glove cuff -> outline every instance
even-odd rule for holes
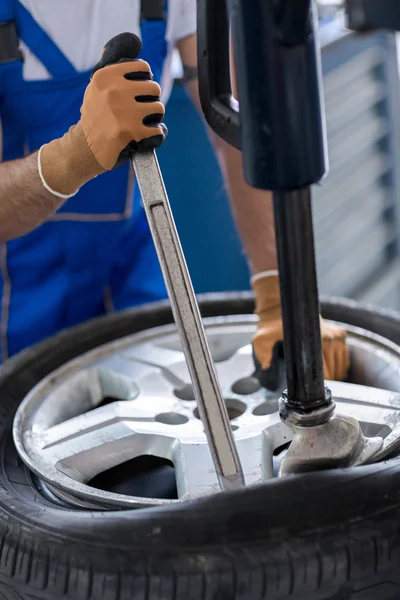
[[[84,184],[105,171],[95,158],[88,144],[80,122],[77,122],[64,136],[41,147],[38,157],[38,168],[43,186],[50,192],[56,196],[66,199],[75,195]]]
[[[255,312],[259,315],[260,321],[270,321],[282,318],[281,317],[281,309],[280,292],[278,271],[268,271],[254,275],[251,279],[251,284],[255,294],[256,306]]]
[[[250,281],[252,286],[257,281],[266,277],[273,277],[278,276],[279,273],[278,270],[271,270],[267,271],[263,271],[256,274],[251,277]]]

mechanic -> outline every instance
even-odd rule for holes
[[[8,40],[8,47],[0,46],[6,56],[0,59],[0,115],[2,127],[2,162],[0,166],[1,316],[1,360],[58,331],[112,310],[117,310],[166,297],[165,288],[143,209],[137,197],[134,202],[129,164],[113,169],[122,146],[115,141],[115,135],[125,143],[127,133],[138,142],[144,134],[142,128],[125,121],[128,108],[124,94],[128,84],[136,85],[139,95],[140,82],[127,82],[120,67],[113,67],[114,77],[101,74],[88,85],[91,73],[106,40],[127,29],[139,35],[144,43],[141,58],[149,63],[155,79],[163,89],[161,100],[165,103],[171,88],[170,62],[172,49],[177,46],[182,60],[188,90],[195,104],[199,106],[196,72],[196,0],[168,0],[167,19],[160,0],[119,0],[117,11],[114,0],[69,0],[2,0],[0,7],[1,38]],[[277,361],[282,329],[271,195],[251,188],[244,182],[240,153],[220,139],[212,138],[225,177],[236,221],[249,262],[260,322],[254,341],[255,354],[261,370],[261,382],[271,388],[277,384]],[[344,331],[321,320],[325,373],[327,379],[342,379],[349,367]],[[105,120],[97,118],[103,111],[113,116],[119,107],[121,112],[112,132]],[[16,54],[10,62],[8,52],[14,37],[22,52],[23,60]],[[164,132],[156,123],[153,133],[161,141]],[[143,117],[149,116],[150,103],[143,106]],[[162,107],[158,102],[155,112],[161,113]]]

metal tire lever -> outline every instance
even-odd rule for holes
[[[176,228],[157,158],[154,150],[132,150],[130,156],[141,194],[144,207],[167,289],[173,313],[194,389],[194,393],[221,489],[233,489],[244,485],[244,478],[227,411],[222,395],[202,322],[197,302]],[[133,33],[121,33],[106,44],[101,59],[93,69],[93,73],[100,69],[116,63],[136,60],[141,50],[141,42]]]
[[[154,242],[166,285],[174,317],[191,377],[195,396],[216,470],[221,489],[233,489],[244,485],[244,478],[227,411],[220,388],[201,318],[197,302],[178,235],[155,151],[136,151],[132,155],[132,162],[152,236]]]

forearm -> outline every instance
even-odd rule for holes
[[[241,153],[218,137],[208,128],[208,132],[222,170],[237,228],[244,247],[252,274],[277,269],[277,264],[272,193],[258,190],[248,185],[244,179]],[[200,103],[198,95],[198,81],[192,81],[187,86],[188,91],[195,105],[200,109]]]
[[[64,201],[49,192],[43,187],[38,171],[37,162],[37,152],[23,159],[0,163],[0,242],[5,242],[27,233],[42,223],[56,211]]]
[[[233,213],[249,264],[250,269],[252,274],[277,269],[277,263],[272,195],[271,193],[258,190],[248,185],[244,178],[242,164],[242,157],[239,151],[222,140],[214,140],[214,145],[224,177]]]

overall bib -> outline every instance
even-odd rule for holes
[[[85,185],[76,196],[68,200],[51,219],[29,234],[0,246],[0,289],[1,293],[0,326],[0,361],[60,330],[112,310],[117,310],[167,297],[158,261],[138,193],[133,197],[133,178],[128,164],[116,170],[106,173]],[[1,0],[0,23],[15,21],[19,37],[45,66],[52,78],[44,81],[24,81],[21,60],[0,64],[0,115],[3,131],[3,161],[16,159],[39,149],[41,145],[63,135],[79,118],[84,92],[90,78],[90,72],[78,73],[66,57],[18,0]],[[143,51],[140,57],[149,62],[156,80],[160,81],[163,64],[167,51],[165,36],[166,20],[142,22]]]

